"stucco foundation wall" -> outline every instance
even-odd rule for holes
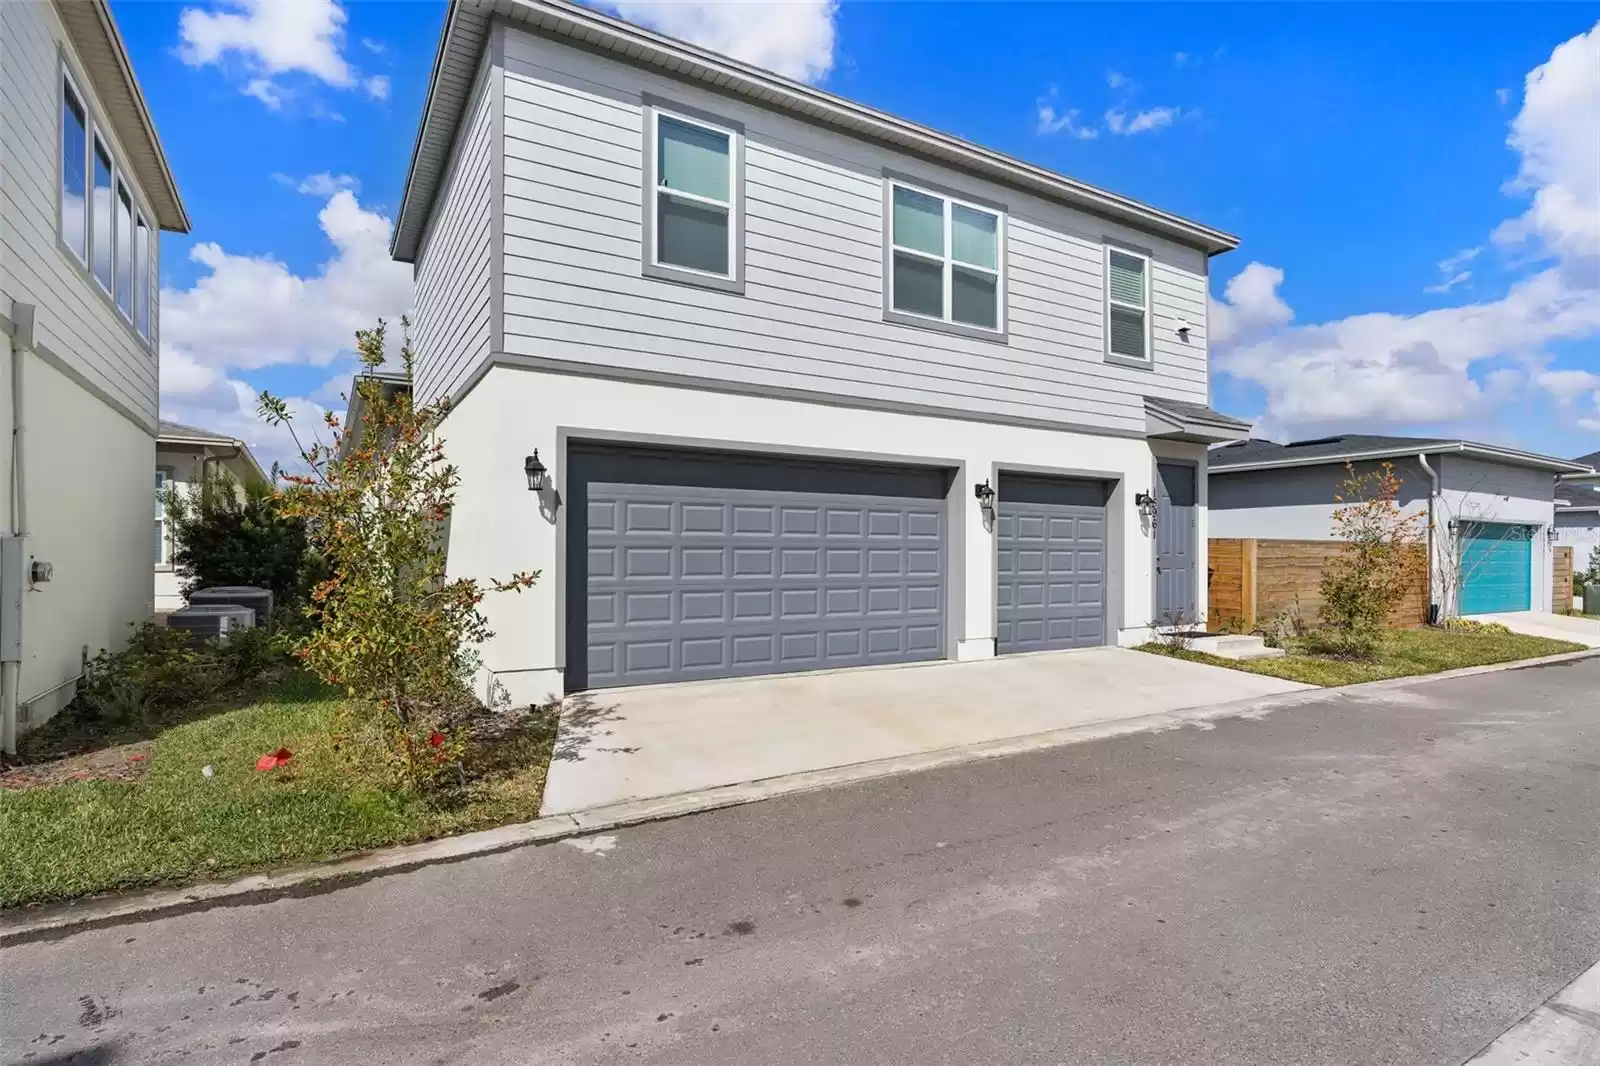
[[[1114,482],[1108,506],[1107,563],[1108,630],[1123,645],[1145,639],[1153,614],[1153,542],[1132,501],[1151,487],[1157,456],[1200,462],[1197,557],[1198,603],[1205,604],[1206,490],[1203,446],[1025,427],[572,375],[497,365],[460,401],[440,430],[450,459],[462,472],[449,531],[448,564],[451,576],[504,577],[518,570],[538,569],[543,577],[530,592],[489,596],[483,607],[496,635],[479,650],[484,670],[514,704],[561,694],[565,649],[564,511],[553,505],[564,490],[568,441],[607,440],[937,465],[955,471],[946,506],[949,536],[946,658],[987,658],[995,653],[995,545],[972,488],[1004,470],[1101,476]],[[551,470],[554,486],[541,495],[528,491],[522,460],[536,448]]]
[[[20,728],[35,727],[65,705],[74,693],[86,646],[89,655],[125,645],[132,624],[149,618],[152,607],[154,437],[36,356],[25,355],[27,537],[24,556],[53,563],[53,580],[28,587],[23,603],[23,659],[20,677],[20,701],[27,711]]]

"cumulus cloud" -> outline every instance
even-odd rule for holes
[[[1061,135],[1083,140],[1091,140],[1098,137],[1098,131],[1092,123],[1087,127],[1079,123],[1080,110],[1076,108],[1060,108],[1058,88],[1051,86],[1046,95],[1036,100],[1035,128],[1037,133],[1044,136]]]
[[[345,55],[346,10],[335,0],[220,0],[208,8],[189,7],[180,11],[178,56],[193,68],[214,65],[239,75],[240,92],[259,99],[271,109],[279,111],[294,92],[277,79],[291,73],[340,89],[362,88],[375,99],[386,99],[390,87],[387,76],[364,77]]]
[[[755,2],[722,2],[718,0],[609,0],[601,5],[627,20],[802,82],[818,83],[832,70],[836,35],[837,0],[762,0]]]
[[[346,174],[335,175],[328,172],[318,172],[299,180],[281,172],[272,174],[274,180],[304,194],[323,199],[329,199],[338,192],[347,190],[359,194],[360,182],[356,177]]]
[[[297,183],[305,191],[321,190],[328,194],[317,218],[333,252],[315,270],[299,275],[275,257],[230,253],[214,242],[197,244],[189,256],[206,270],[188,289],[163,289],[161,328],[161,401],[164,416],[237,436],[263,451],[262,460],[290,458],[286,436],[260,425],[255,415],[255,390],[245,379],[248,373],[265,367],[298,365],[327,368],[328,382],[307,396],[291,397],[304,427],[320,419],[323,406],[348,384],[348,373],[335,374],[331,367],[347,365],[356,330],[370,326],[380,317],[393,322],[410,309],[412,300],[411,268],[388,257],[391,219],[361,207],[347,177],[318,174]]]
[[[1377,427],[1437,423],[1479,416],[1532,387],[1573,406],[1578,425],[1600,417],[1588,372],[1546,368],[1528,375],[1507,364],[1541,365],[1547,345],[1600,337],[1600,27],[1558,46],[1548,61],[1528,75],[1524,106],[1512,123],[1508,142],[1521,156],[1517,178],[1505,191],[1532,201],[1526,211],[1494,231],[1495,243],[1523,248],[1548,264],[1512,284],[1503,296],[1413,314],[1365,313],[1330,322],[1290,327],[1291,310],[1279,293],[1285,275],[1277,268],[1253,262],[1227,283],[1222,301],[1212,301],[1211,336],[1216,369],[1264,389],[1266,431],[1296,434],[1337,426]],[[1441,292],[1465,280],[1463,266],[1480,253],[1475,247],[1441,261]]]
[[[1178,108],[1167,106],[1158,106],[1130,114],[1118,108],[1109,109],[1105,115],[1106,126],[1114,135],[1135,135],[1140,133],[1153,131],[1172,124],[1179,115]]]

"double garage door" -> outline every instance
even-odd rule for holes
[[[575,445],[570,449],[567,510],[567,686],[571,690],[943,658],[945,642],[947,471],[929,467],[893,467],[734,454]]]

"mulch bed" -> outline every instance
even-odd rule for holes
[[[0,768],[0,790],[19,791],[79,781],[131,781],[148,770],[152,742],[140,742],[85,753],[48,761]]]

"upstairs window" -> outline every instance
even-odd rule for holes
[[[100,140],[95,138],[93,150],[93,184],[91,208],[91,254],[93,275],[108,294],[113,290],[113,217],[112,166],[111,157]]]
[[[116,304],[125,317],[132,321],[133,313],[134,261],[133,207],[131,198],[124,183],[117,181],[116,245]]]
[[[742,275],[739,197],[739,173],[742,135],[738,127],[685,116],[652,106],[648,108],[646,167],[646,243],[644,261],[646,273],[726,289],[738,289]]]
[[[152,339],[151,326],[151,308],[155,283],[152,274],[153,257],[152,252],[152,233],[143,216],[138,215],[134,243],[134,292],[135,324],[140,336],[148,340]]]
[[[891,312],[995,334],[1003,332],[1002,219],[1000,212],[894,182],[890,188],[886,308]]]
[[[1150,361],[1149,296],[1150,261],[1146,255],[1108,246],[1106,250],[1106,354],[1113,359],[1146,362]]]
[[[62,76],[61,135],[59,169],[61,182],[59,210],[59,224],[62,243],[82,262],[87,262],[88,235],[87,224],[87,192],[88,130],[86,110],[67,77]]]

